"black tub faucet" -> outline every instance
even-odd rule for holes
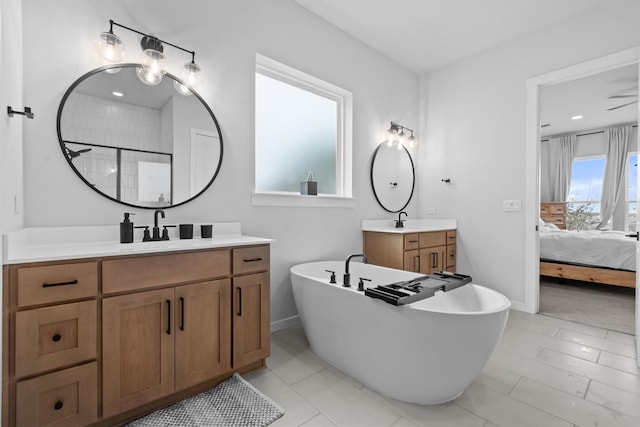
[[[395,228],[403,228],[404,226],[403,224],[405,220],[403,220],[401,219],[401,215],[404,214],[406,218],[406,216],[408,216],[406,212],[403,211],[398,214],[398,218],[395,222]]]
[[[350,287],[350,281],[349,264],[351,260],[351,259],[355,258],[360,257],[363,259],[363,263],[367,264],[368,263],[368,259],[366,255],[364,254],[353,254],[348,256],[345,263],[345,272],[343,278],[343,287]]]

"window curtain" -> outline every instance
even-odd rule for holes
[[[632,129],[631,126],[625,126],[613,128],[605,129],[605,142],[607,149],[607,153],[601,201],[601,221],[596,228],[599,229],[606,226],[612,218],[615,207],[620,197],[624,194],[626,178],[626,164]]]
[[[549,142],[549,153],[550,163],[549,167],[550,189],[550,201],[563,202],[567,201],[570,186],[571,174],[576,139],[576,135],[570,135],[557,138],[551,138]]]

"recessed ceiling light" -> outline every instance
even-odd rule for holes
[[[121,97],[123,96],[123,93],[117,91],[113,91],[112,93],[114,96]]]
[[[583,118],[583,116],[581,115],[574,115],[576,116],[572,116],[571,119],[574,120],[578,120]]]

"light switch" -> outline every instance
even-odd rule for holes
[[[503,203],[503,211],[508,212],[512,212],[521,211],[521,200],[504,200]]]

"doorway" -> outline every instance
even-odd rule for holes
[[[528,312],[539,313],[539,275],[540,269],[539,260],[540,252],[539,241],[538,220],[540,216],[540,142],[541,138],[540,121],[540,94],[543,87],[554,84],[573,80],[597,74],[606,71],[638,63],[640,50],[636,47],[590,61],[572,66],[546,74],[532,78],[527,81],[527,98],[526,171],[526,201],[525,222],[527,226],[525,232],[525,307]],[[640,329],[640,305],[636,298],[636,331]],[[640,341],[636,340],[636,344],[640,353]]]

